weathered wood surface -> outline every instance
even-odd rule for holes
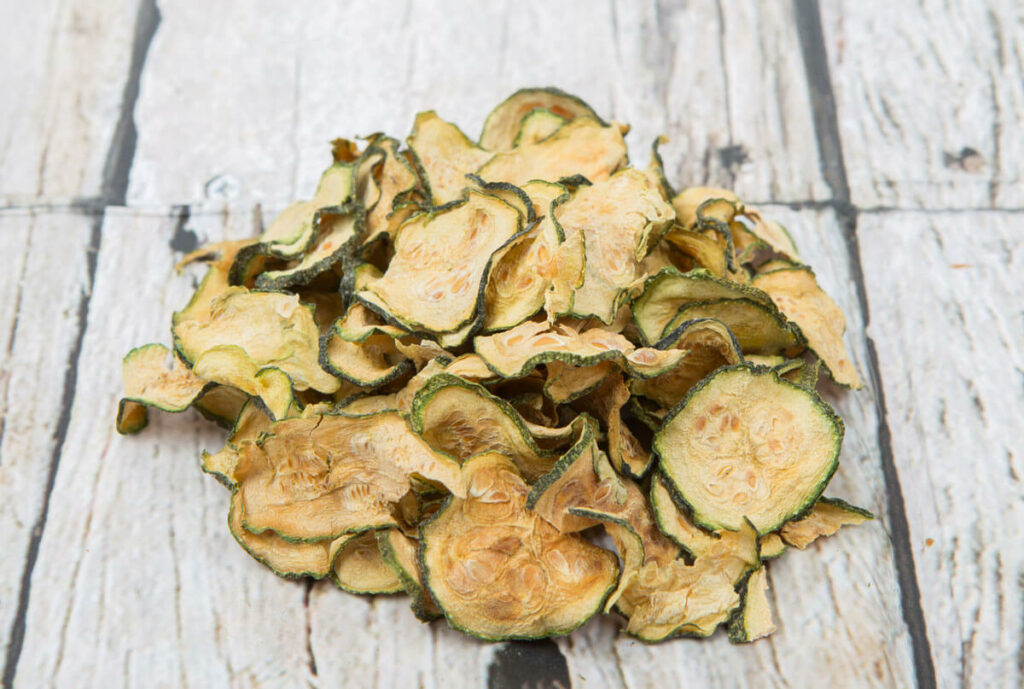
[[[0,343],[10,343],[0,364],[0,553],[0,642],[5,650],[3,680],[16,686],[513,686],[640,687],[703,682],[707,686],[1016,687],[1022,683],[1022,465],[1011,441],[1021,406],[1020,215],[982,210],[1020,207],[1021,16],[1012,1],[915,8],[899,3],[824,3],[820,21],[810,2],[782,3],[446,3],[203,3],[186,0],[174,3],[35,3],[1,30],[0,50],[33,78],[0,75],[18,96],[1,104],[0,204],[13,207],[0,215]],[[621,637],[607,620],[554,643],[483,645],[437,624],[416,624],[399,598],[356,599],[321,583],[310,587],[278,580],[238,549],[225,528],[226,492],[196,469],[198,450],[217,446],[220,433],[191,415],[158,416],[139,438],[119,438],[110,424],[119,388],[117,360],[132,345],[167,338],[167,314],[183,302],[191,283],[170,271],[174,258],[197,242],[252,233],[256,202],[271,210],[308,193],[326,159],[326,139],[382,129],[402,137],[418,109],[433,107],[474,135],[491,105],[521,85],[541,83],[580,93],[602,112],[633,124],[631,154],[645,165],[652,136],[665,132],[673,141],[662,150],[676,182],[730,185],[790,227],[823,283],[848,314],[851,352],[870,382],[860,394],[829,393],[848,423],[843,465],[829,492],[871,508],[880,518],[771,565],[780,632],[747,648],[716,639],[646,646]],[[887,207],[975,209],[958,213],[887,213]],[[877,35],[890,36],[880,60]]]
[[[1020,687],[1024,683],[1024,454],[1020,451],[1021,411],[1024,407],[1024,315],[1021,273],[1024,268],[1024,234],[1021,214],[993,213],[895,213],[862,217],[859,230],[872,316],[869,332],[877,345],[898,471],[922,487],[904,490],[914,552],[939,686],[958,686],[962,678],[973,686]],[[907,273],[928,284],[915,284],[904,277]]]

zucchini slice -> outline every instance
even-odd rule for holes
[[[295,403],[293,392],[293,381],[281,368],[270,366],[259,367],[242,348],[232,345],[218,345],[204,351],[196,360],[192,370],[200,377],[233,387],[252,397],[259,399],[271,417],[275,419],[283,419]]]
[[[796,324],[809,346],[821,360],[835,382],[846,387],[860,388],[862,384],[842,339],[846,326],[843,312],[830,297],[821,290],[811,269],[806,267],[775,270],[757,275],[754,279],[754,285],[769,294],[782,313]]]
[[[433,449],[462,461],[480,453],[498,452],[512,459],[523,476],[531,482],[551,469],[557,458],[554,453],[539,447],[522,418],[512,405],[500,398],[490,394],[485,388],[447,373],[440,373],[430,378],[414,396],[409,414],[410,425]]]
[[[258,289],[279,290],[309,284],[313,279],[352,258],[366,233],[366,214],[361,204],[353,201],[341,206],[322,208],[315,212],[313,223],[316,237],[309,248],[289,266],[280,270],[265,271],[256,278],[255,285]]]
[[[261,433],[268,431],[274,421],[256,402],[248,398],[237,418],[226,442],[222,449],[215,453],[201,452],[201,467],[204,472],[210,474],[229,489],[234,490],[237,484],[234,478],[234,471],[238,458],[238,450],[242,443],[248,441],[255,442]]]
[[[562,534],[524,506],[529,488],[510,459],[499,454],[489,453],[470,458],[464,465],[468,487],[466,499],[454,498],[421,528],[419,555],[426,585],[451,626],[481,638],[491,640],[539,638],[567,634],[598,612],[617,580],[618,564],[615,555],[573,534]]]
[[[407,140],[422,180],[427,189],[431,205],[436,208],[458,200],[467,186],[466,174],[475,172],[494,155],[491,151],[485,150],[474,143],[455,125],[442,119],[434,111],[420,112],[416,117],[413,129]]]
[[[726,365],[736,364],[743,360],[739,345],[729,328],[719,320],[711,318],[698,318],[683,322],[657,344],[655,349],[679,352],[683,354],[667,371],[645,379],[635,379],[630,382],[631,393],[651,399],[664,408],[671,408],[684,398],[690,389],[714,370]]]
[[[568,120],[545,108],[535,108],[525,115],[520,122],[518,131],[513,142],[513,147],[536,143],[545,139],[552,135],[565,124]]]
[[[556,360],[546,364],[547,375],[543,388],[544,394],[556,404],[565,404],[578,399],[592,392],[610,375],[615,371],[615,363],[606,361],[589,366],[579,367]]]
[[[131,350],[124,358],[122,365],[122,373],[124,384],[124,396],[119,403],[116,424],[117,431],[122,434],[132,434],[141,431],[148,422],[147,406],[170,412],[181,412],[188,408],[196,401],[209,383],[197,376],[166,347],[160,344],[149,344]]]
[[[276,422],[256,445],[247,446],[247,451],[240,454],[234,473],[244,505],[244,527],[254,533],[273,531],[289,540],[307,541],[338,537],[346,533],[396,525],[393,507],[410,489],[410,478],[415,475],[444,486],[451,492],[463,494],[459,467],[456,462],[431,450],[420,438],[411,432],[403,419],[395,412],[382,412],[374,415],[353,417],[334,415],[315,416]]]
[[[682,306],[666,327],[666,334],[671,333],[682,323],[698,319],[715,319],[725,324],[744,354],[772,355],[780,353],[795,354],[801,351],[803,338],[775,309],[752,300],[743,298],[693,303]]]
[[[690,565],[679,559],[664,563],[646,562],[636,573],[616,605],[628,619],[626,633],[646,642],[655,642],[674,636],[708,637],[719,625],[727,621],[741,601],[735,588],[752,569],[760,566],[757,550],[757,539],[754,527],[747,522],[741,526],[739,537],[732,541],[719,541],[703,556]]]
[[[735,643],[751,642],[772,634],[777,628],[773,620],[770,602],[767,593],[769,586],[766,568],[762,566],[750,573],[741,586],[739,592],[741,602],[729,621],[728,628],[729,640]]]
[[[319,332],[311,307],[300,302],[297,295],[272,292],[253,292],[241,287],[233,287],[213,299],[207,308],[187,319],[177,319],[173,329],[176,348],[186,361],[195,362],[201,354],[217,346],[234,346],[242,350],[256,367],[274,366],[288,375],[297,390],[314,389],[328,394],[338,389],[339,381],[319,367]]]
[[[777,558],[784,554],[788,546],[777,532],[773,532],[760,537],[760,553],[762,561],[765,561]]]
[[[874,515],[868,511],[838,499],[822,497],[814,506],[807,516],[784,524],[779,533],[785,542],[802,550],[819,537],[832,535],[844,525],[855,525],[873,519]]]
[[[772,371],[740,365],[722,368],[699,384],[666,418],[653,443],[669,488],[687,506],[695,524],[711,530],[726,529],[736,531],[748,518],[762,535],[774,530],[809,511],[823,491],[837,467],[844,426],[829,405],[814,393],[785,381]]]
[[[633,350],[633,345],[625,337],[597,327],[581,333],[565,325],[553,325],[528,321],[518,326],[499,334],[488,336],[479,336],[474,339],[474,348],[490,369],[503,378],[514,378],[524,376],[538,366],[554,361],[559,361],[577,366],[592,366],[603,361],[622,359],[625,354]]]
[[[244,509],[241,496],[235,491],[231,499],[228,520],[230,532],[243,549],[256,560],[266,566],[279,576],[288,579],[296,579],[306,577],[321,579],[331,571],[331,565],[343,539],[308,542],[296,542],[287,540],[272,532],[255,534],[243,527]]]
[[[525,142],[518,140],[527,124],[526,120],[539,113],[545,116],[545,119],[556,118],[559,124],[577,117],[586,117],[601,122],[599,118],[592,108],[579,98],[556,88],[527,88],[519,90],[496,107],[486,118],[480,140],[480,146],[491,151],[506,151]]]
[[[356,294],[356,298],[388,320],[416,333],[438,334],[459,333],[468,326],[475,327],[483,316],[484,289],[497,252],[517,234],[521,227],[521,216],[517,210],[492,195],[470,190],[466,199],[434,214],[420,214],[403,224],[395,238],[395,254],[383,275],[376,279],[370,279]]]
[[[562,185],[534,180],[523,185],[523,192],[527,194],[531,204],[530,211],[541,220],[508,250],[493,269],[485,292],[485,315],[483,325],[485,332],[501,330],[515,326],[536,314],[544,305],[546,293],[558,275],[559,267],[558,263],[560,239],[557,228],[550,215],[552,203],[567,192]]]
[[[674,218],[674,212],[643,173],[631,168],[620,171],[605,180],[579,190],[573,198],[553,209],[553,217],[566,235],[583,234],[586,259],[582,284],[573,292],[572,315],[579,318],[596,317],[607,325],[612,322],[621,305],[631,296],[629,291],[640,275],[639,265],[649,251],[659,240]]]
[[[577,405],[601,420],[606,433],[607,451],[612,464],[619,473],[629,478],[639,480],[646,474],[651,465],[652,456],[649,450],[643,447],[623,420],[622,410],[630,398],[630,391],[621,373],[615,372],[605,378],[601,385],[592,393],[581,399]]]
[[[775,308],[770,296],[759,289],[738,284],[718,277],[703,269],[697,269],[684,273],[672,268],[666,268],[645,280],[642,293],[632,304],[633,318],[642,342],[649,345],[658,341],[672,328],[667,326],[674,320],[682,322],[678,317],[679,310],[686,305],[701,302],[710,302],[729,299],[747,299],[762,305],[774,312]]]
[[[505,182],[520,186],[531,180],[557,181],[579,175],[594,183],[603,180],[627,163],[626,147],[620,127],[614,123],[606,125],[590,117],[579,117],[567,123],[552,135],[536,143],[523,145],[506,152],[498,153],[478,170],[477,174],[486,181]]]
[[[394,381],[413,370],[413,363],[398,349],[396,339],[409,335],[404,329],[381,323],[374,313],[359,303],[354,303],[344,317],[335,322],[330,332],[322,339],[320,357],[322,367],[334,375],[349,381],[363,388],[376,388]]]
[[[193,407],[205,418],[216,423],[222,427],[230,430],[234,425],[243,407],[250,399],[250,395],[230,386],[214,384],[206,388],[193,403]]]
[[[723,278],[727,275],[728,259],[721,245],[716,241],[701,233],[685,229],[679,225],[675,225],[665,236],[663,241],[692,260],[694,268],[707,270],[716,277]]]
[[[377,544],[383,559],[400,580],[405,591],[412,599],[411,608],[418,619],[425,622],[437,619],[443,616],[423,584],[418,557],[418,545],[417,541],[405,535],[398,529],[376,530]]]
[[[380,149],[384,155],[376,181],[380,191],[379,201],[371,208],[367,209],[366,218],[366,230],[361,242],[364,248],[383,237],[391,237],[400,225],[415,209],[412,199],[418,188],[419,180],[405,156],[399,153],[399,141],[387,136],[379,135],[372,138],[371,147]]]
[[[403,583],[397,573],[385,562],[378,544],[378,534],[386,530],[370,530],[350,535],[345,538],[336,555],[331,570],[332,579],[338,587],[350,593],[359,594],[390,594],[404,591]]]

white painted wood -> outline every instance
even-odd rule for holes
[[[679,641],[651,647],[616,634],[612,623],[592,623],[585,631],[559,643],[570,663],[570,674],[600,677],[596,686],[643,687],[652,686],[759,687],[909,687],[915,684],[908,634],[902,618],[890,540],[886,530],[885,495],[876,430],[876,410],[873,390],[853,392],[826,390],[826,398],[836,407],[847,427],[840,467],[826,494],[869,508],[879,519],[864,525],[847,529],[802,551],[793,549],[769,565],[775,618],[780,630],[767,639],[745,646],[732,646],[722,634],[705,641]],[[855,287],[851,279],[843,239],[833,211],[794,211],[783,206],[762,207],[765,217],[780,221],[790,230],[806,261],[815,267],[820,283],[848,316],[848,348],[859,370],[865,371],[866,352]]]
[[[0,30],[0,92],[0,177],[0,205],[23,204],[42,199],[53,201],[100,195],[106,156],[116,125],[131,59],[137,0],[113,0],[99,3],[86,0],[39,0],[31,2],[0,1],[0,16],[6,18]]]
[[[36,216],[32,213],[0,211],[0,411],[0,554],[0,657],[6,652],[9,632],[17,610],[22,574],[32,531],[38,519],[55,440],[56,427],[61,412],[66,370],[79,328],[79,303],[87,286],[86,256],[93,218],[75,215]]]
[[[328,163],[328,139],[383,130],[404,139],[417,111],[434,108],[475,138],[488,111],[518,87],[553,84],[582,96],[601,113],[633,124],[630,145],[635,161],[646,166],[653,137],[665,132],[674,142],[665,147],[666,163],[680,185],[733,183],[733,174],[722,163],[722,148],[742,146],[751,160],[734,168],[740,193],[753,200],[825,199],[827,192],[820,176],[803,69],[788,4],[743,2],[727,12],[723,23],[714,4],[551,2],[464,3],[460,2],[297,3],[255,2],[206,3],[188,0],[161,7],[162,21],[149,54],[136,115],[140,135],[128,198],[133,202],[177,203],[212,197],[260,201],[272,207],[311,193],[320,172]],[[211,25],[230,27],[230,31],[209,31]],[[750,32],[748,22],[760,26],[760,33]]]
[[[1024,84],[1020,77],[1024,63],[1024,6],[1013,0],[930,0],[922,3],[854,0],[821,3],[823,22],[853,203],[863,207],[948,208],[1021,207],[1024,203],[1024,137],[1020,124],[1024,109]]]
[[[1024,371],[1024,313],[1021,306],[1024,245],[1020,214],[993,213],[902,213],[861,216],[859,223],[860,244],[872,316],[869,331],[876,344],[881,365],[896,464],[901,476],[924,611],[939,687],[1020,687],[1024,681],[1024,631],[1021,624],[1024,608],[1024,456],[1019,449]]]
[[[281,686],[281,678],[306,678],[303,586],[282,581],[253,561],[236,545],[226,529],[227,491],[198,470],[198,451],[219,446],[224,433],[197,417],[153,414],[151,427],[137,437],[118,437],[112,425],[120,388],[120,359],[128,348],[148,341],[169,341],[169,313],[187,301],[193,280],[173,275],[174,256],[168,246],[175,220],[113,210],[108,212],[68,433],[32,583],[25,638],[15,686],[65,686]],[[204,241],[251,234],[251,217],[207,215],[190,224]],[[38,279],[53,267],[34,272]]]

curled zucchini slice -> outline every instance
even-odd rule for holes
[[[385,562],[394,572],[399,579],[405,591],[411,598],[411,608],[418,619],[425,622],[433,620],[443,616],[423,584],[418,556],[418,542],[402,533],[399,529],[376,530],[377,542],[381,555]]]
[[[598,612],[618,578],[618,563],[615,555],[573,534],[563,534],[525,507],[529,487],[520,476],[513,462],[500,454],[488,453],[470,459],[464,464],[468,488],[466,499],[453,498],[435,517],[422,526],[419,555],[428,589],[452,626],[478,637],[491,640],[539,638],[567,634]]]
[[[351,306],[345,316],[337,321],[322,341],[320,355],[322,367],[334,375],[364,388],[375,388],[396,380],[413,369],[413,364],[398,348],[396,340],[409,334],[403,329],[381,323],[374,313],[357,302]]]
[[[531,131],[540,126],[535,122],[527,123],[538,115],[548,122],[553,119],[560,125],[566,121],[579,117],[587,117],[599,121],[600,119],[591,107],[577,97],[555,88],[527,88],[519,90],[496,107],[486,118],[480,140],[480,146],[491,151],[507,151],[518,145],[531,142],[540,138],[527,137],[523,141],[523,131],[529,126]]]
[[[421,178],[427,188],[431,205],[436,208],[458,200],[467,184],[466,175],[474,172],[493,156],[492,152],[482,149],[470,140],[457,126],[442,119],[433,111],[419,113],[416,117],[412,133],[406,138]]]
[[[397,525],[393,506],[411,489],[410,479],[415,475],[443,486],[453,493],[463,494],[459,467],[456,462],[431,450],[420,438],[411,432],[403,419],[394,411],[355,417],[327,415],[285,420],[274,424],[255,446],[251,444],[240,455],[233,474],[244,505],[245,528],[254,533],[273,531],[286,539],[302,541],[320,540],[370,528],[382,528]]]
[[[344,538],[332,565],[331,576],[337,586],[345,591],[356,594],[389,594],[404,591],[404,586],[398,574],[386,562],[378,545],[378,533],[390,530],[371,530],[360,533],[352,534]]]
[[[754,285],[768,293],[782,312],[799,327],[809,346],[819,357],[835,382],[847,387],[858,388],[863,386],[842,340],[846,325],[842,311],[830,297],[821,290],[812,271],[805,267],[769,271],[755,276]]]
[[[124,395],[119,404],[116,427],[118,433],[129,434],[140,432],[148,422],[147,406],[171,412],[183,411],[192,405],[208,385],[207,381],[197,376],[166,347],[159,344],[149,344],[131,350],[124,358],[122,368]]]
[[[484,290],[496,253],[520,231],[521,215],[516,209],[494,196],[471,190],[465,200],[435,214],[422,214],[407,221],[399,230],[395,240],[395,255],[380,278],[368,280],[356,294],[357,299],[386,319],[414,332],[432,334],[459,334],[458,344],[482,321]]]
[[[730,642],[739,643],[751,642],[769,635],[777,629],[773,620],[771,606],[767,593],[769,586],[766,568],[762,566],[750,573],[741,586],[739,592],[741,602],[729,621],[728,629]]]
[[[802,550],[819,537],[832,535],[843,526],[859,524],[874,518],[872,513],[838,499],[822,497],[807,516],[784,525],[779,532],[783,541]]]
[[[606,324],[611,324],[619,308],[630,296],[629,291],[639,276],[640,263],[662,235],[674,218],[674,213],[643,173],[633,169],[625,169],[605,180],[581,189],[571,200],[553,209],[554,218],[567,236],[578,233],[583,235],[586,259],[582,284],[573,293],[572,315],[579,318],[596,317]]]
[[[748,518],[762,535],[807,512],[819,497],[836,469],[843,433],[842,422],[825,402],[812,392],[789,383],[770,370],[740,365],[722,368],[704,380],[669,415],[654,440],[654,448],[668,485],[688,508],[695,523],[711,530],[738,530]]]

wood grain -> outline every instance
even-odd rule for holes
[[[42,201],[53,203],[98,197],[102,195],[107,153],[118,133],[119,113],[131,67],[138,0],[118,0],[100,3],[77,0],[48,0],[28,3],[6,0],[1,5],[6,22],[0,42],[0,62],[7,67],[0,72],[0,91],[5,94],[0,106],[0,205],[20,205]]]
[[[859,223],[860,246],[870,302],[871,322],[869,331],[878,349],[896,465],[905,482],[905,499],[926,620],[939,686],[1018,687],[1024,682],[1024,632],[1021,625],[1024,604],[1024,462],[1017,439],[1024,400],[1024,357],[1020,346],[1024,333],[1020,275],[1024,265],[1024,242],[1018,214],[898,213],[862,216]]]
[[[747,199],[788,201],[826,198],[827,191],[816,164],[809,102],[790,7],[781,3],[733,2],[726,13],[713,3],[537,2],[470,3],[427,2],[323,3],[226,2],[214,6],[192,0],[163,7],[160,30],[147,63],[137,115],[139,143],[129,191],[131,202],[184,203],[206,198],[259,201],[273,208],[310,193],[328,160],[328,139],[383,130],[404,138],[417,111],[434,108],[475,138],[488,111],[513,91],[526,85],[556,85],[582,96],[601,113],[633,124],[629,146],[635,162],[646,166],[652,139],[663,132],[673,140],[665,149],[673,178],[681,185],[712,184],[735,186]]]
[[[1019,123],[1024,112],[1024,84],[1020,78],[1024,61],[1024,9],[1018,1],[935,0],[918,3],[856,0],[821,4],[844,150],[857,152],[847,160],[853,202],[862,207],[951,208],[1021,207],[1024,203],[1024,136]]]
[[[3,535],[0,562],[0,645],[6,658],[23,588],[22,575],[29,557],[34,531],[39,529],[49,472],[59,438],[62,410],[70,401],[66,372],[73,364],[81,316],[80,306],[88,290],[87,256],[94,218],[77,215],[43,215],[5,210],[0,215],[0,348],[0,467],[0,531]]]

